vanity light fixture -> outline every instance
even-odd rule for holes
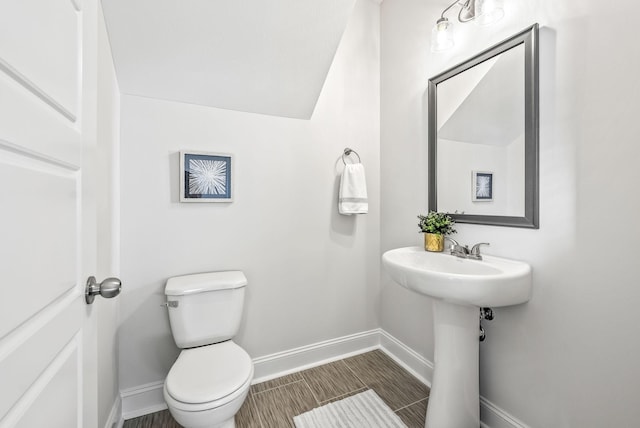
[[[431,52],[437,52],[449,49],[454,46],[453,31],[453,25],[444,15],[455,6],[459,6],[458,19],[459,23],[465,23],[473,21],[480,25],[488,25],[499,20],[505,15],[502,6],[503,0],[457,0],[443,10],[432,31],[431,48]]]

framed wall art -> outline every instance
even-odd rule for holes
[[[188,151],[180,151],[180,202],[233,202],[233,158],[231,154]]]
[[[481,171],[472,171],[472,201],[477,202],[493,201],[493,172]]]

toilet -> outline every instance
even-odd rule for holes
[[[241,319],[247,280],[241,271],[224,271],[181,276],[168,279],[165,289],[171,331],[176,344],[182,351],[168,373],[164,386],[164,397],[170,412],[176,421],[186,428],[235,428],[234,418],[247,396],[254,372],[253,363],[248,353],[231,340],[237,333]]]

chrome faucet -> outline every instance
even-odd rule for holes
[[[471,249],[466,245],[462,246],[455,240],[446,236],[445,239],[449,240],[452,244],[450,247],[450,251],[451,255],[461,258],[467,258],[477,260],[482,260],[482,256],[479,248],[483,245],[491,245],[488,243],[479,243],[474,245]]]
[[[450,254],[461,258],[467,258],[468,254],[469,254],[469,250],[468,246],[463,246],[459,244],[456,240],[448,237],[445,237],[445,239],[450,241],[452,244],[450,247]]]

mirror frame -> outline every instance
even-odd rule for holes
[[[525,79],[525,135],[524,145],[525,161],[525,206],[523,217],[510,216],[449,213],[458,223],[465,223],[538,229],[539,205],[539,82],[538,23],[534,25],[480,53],[470,59],[451,68],[429,79],[428,90],[428,168],[428,197],[429,211],[437,211],[437,85],[483,62],[519,45],[524,43]]]

